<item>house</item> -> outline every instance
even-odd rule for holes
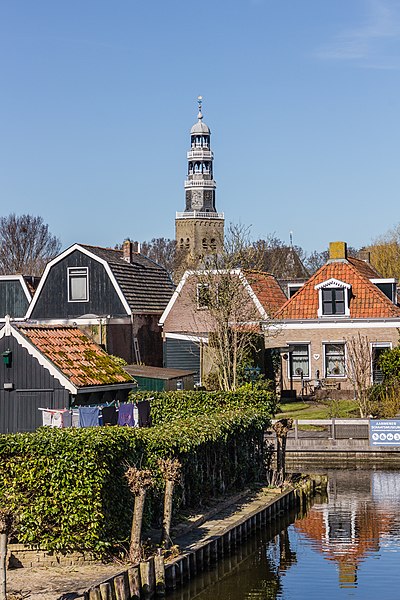
[[[261,333],[260,322],[267,319],[285,303],[286,297],[275,278],[267,273],[256,271],[244,271],[238,269],[226,271],[186,271],[159,321],[163,329],[164,349],[164,366],[168,368],[177,368],[193,370],[197,373],[196,382],[200,383],[212,369],[212,358],[208,350],[210,337],[218,326],[209,306],[210,294],[214,293],[216,305],[226,291],[226,282],[229,281],[229,293],[236,296],[234,308],[230,305],[228,318],[233,328],[249,328],[256,333]]]
[[[380,354],[386,349],[399,344],[400,310],[396,303],[396,279],[382,279],[367,261],[348,256],[346,242],[332,242],[329,251],[329,260],[274,314],[275,322],[265,324],[266,346],[280,350],[282,360],[281,385],[282,390],[294,390],[298,393],[313,391],[315,387],[341,391],[337,396],[348,396],[353,387],[349,364],[349,354],[353,340],[360,334],[365,341],[370,357],[367,367],[371,373],[371,383],[381,378],[378,361]]]
[[[81,404],[98,404],[115,400],[124,401],[135,384],[132,378],[101,348],[76,327],[60,326],[43,326],[12,322],[8,317],[0,332],[0,433],[32,431],[42,424],[42,418],[38,408],[61,409]]]
[[[122,357],[129,363],[143,363],[154,366],[162,366],[162,343],[161,332],[158,322],[175,288],[166,270],[139,252],[133,242],[126,240],[123,245],[122,250],[75,244],[48,263],[25,317],[31,322],[56,325],[65,324],[76,326],[83,329],[110,353]]]
[[[25,276],[20,273],[15,275],[0,275],[0,323],[5,321],[6,314],[15,319],[23,319],[28,309],[35,291],[39,282],[39,278],[31,276]]]

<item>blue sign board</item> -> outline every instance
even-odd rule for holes
[[[400,446],[400,420],[370,420],[370,446]]]

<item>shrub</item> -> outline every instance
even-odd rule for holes
[[[163,423],[161,404],[154,413],[161,424],[149,429],[136,429],[117,427],[78,429],[59,429],[42,428],[31,434],[9,434],[0,436],[0,504],[6,504],[17,517],[16,538],[20,543],[39,544],[46,549],[59,551],[86,550],[102,555],[115,545],[128,539],[132,514],[133,500],[124,475],[128,464],[151,468],[158,479],[158,484],[149,496],[146,519],[148,523],[157,521],[160,514],[162,487],[157,458],[177,456],[182,464],[183,482],[177,501],[182,506],[194,506],[207,502],[210,497],[225,491],[237,490],[261,477],[263,466],[263,432],[269,421],[266,411],[251,407],[216,411],[212,414],[193,415],[180,419],[167,417],[173,413],[172,406],[164,399],[165,414]]]

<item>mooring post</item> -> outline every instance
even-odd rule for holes
[[[145,561],[140,562],[140,573],[142,589],[142,594],[145,599],[151,597],[155,590],[155,584],[154,561],[153,557]]]
[[[106,582],[101,584],[100,585],[99,587],[101,600],[113,600],[112,590],[110,582]]]
[[[100,592],[100,590],[98,587],[94,587],[89,590],[89,595],[88,593],[89,599],[90,600],[102,600]]]
[[[155,591],[157,596],[164,596],[166,591],[165,580],[165,570],[164,557],[161,555],[156,555],[154,558],[155,582]]]

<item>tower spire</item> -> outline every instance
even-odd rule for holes
[[[176,239],[179,248],[191,255],[193,259],[220,251],[223,245],[224,225],[224,214],[217,212],[215,200],[216,190],[216,184],[213,174],[213,154],[210,143],[211,133],[209,128],[203,120],[202,105],[203,100],[202,96],[197,96],[198,108],[198,120],[192,127],[190,131],[190,148],[187,154],[187,176],[184,184],[185,190],[185,208],[184,212],[176,214]]]

